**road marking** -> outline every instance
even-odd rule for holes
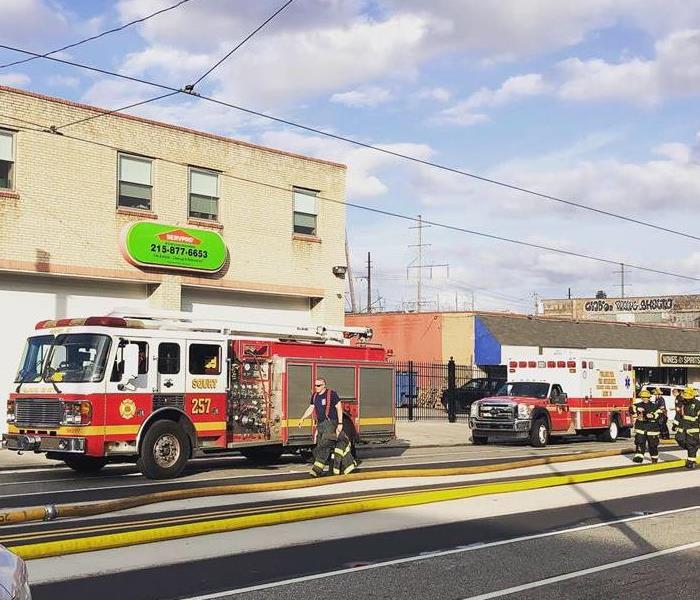
[[[468,597],[463,600],[488,600],[493,598],[497,598],[556,583],[585,576],[599,572],[617,568],[643,561],[700,547],[700,540],[692,543],[682,545],[602,565],[565,574],[537,581],[492,592]]]
[[[457,548],[449,550],[427,553],[414,556],[375,563],[358,567],[348,568],[289,579],[271,583],[234,589],[227,591],[185,598],[184,600],[218,600],[228,596],[269,589],[305,582],[333,577],[402,564],[417,562],[447,556],[466,553],[506,545],[532,540],[552,537],[626,523],[696,510],[700,510],[700,505],[696,505],[679,509],[675,509],[644,515],[622,518],[610,521],[549,532],[528,535],[509,539]]]

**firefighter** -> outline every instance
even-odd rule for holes
[[[660,431],[659,423],[660,411],[655,403],[651,399],[651,393],[647,390],[642,390],[632,406],[632,411],[635,416],[634,430],[635,438],[635,454],[633,460],[636,463],[642,463],[648,445],[649,452],[652,463],[658,463],[658,451]]]
[[[298,427],[312,414],[316,423],[316,443],[313,453],[314,460],[310,474],[316,478],[322,475],[333,453],[343,428],[343,413],[342,404],[336,392],[327,388],[325,378],[316,378],[314,385],[315,390],[311,397],[310,405],[300,419]]]
[[[653,391],[655,403],[660,412],[659,422],[660,434],[660,439],[669,439],[670,437],[668,426],[668,414],[665,399],[660,388],[656,387]]]
[[[676,414],[673,424],[675,433],[675,438],[680,447],[687,450],[686,469],[695,469],[697,462],[697,452],[700,439],[700,400],[697,399],[697,394],[694,388],[687,386],[680,396],[681,400],[677,407]]]

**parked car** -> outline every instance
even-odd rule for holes
[[[482,398],[492,396],[496,394],[502,385],[506,383],[506,378],[494,378],[485,377],[481,378],[473,378],[455,389],[456,412],[468,412],[473,402]],[[441,401],[445,410],[447,410],[448,396],[448,390],[443,390]]]
[[[28,581],[28,575],[26,565],[23,560],[0,545],[0,600],[31,600],[31,594]]]

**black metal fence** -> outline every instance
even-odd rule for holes
[[[427,419],[456,421],[468,419],[468,409],[463,402],[459,401],[460,392],[456,390],[472,379],[485,377],[484,372],[471,365],[458,365],[452,360],[447,363],[431,363],[408,361],[398,361],[394,363],[396,369],[395,396],[396,416],[398,420],[423,420]]]

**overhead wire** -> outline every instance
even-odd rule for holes
[[[194,94],[194,97],[248,114],[311,133],[385,154],[397,158],[466,177],[486,183],[583,210],[606,216],[666,233],[700,241],[700,237],[687,232],[677,230],[631,217],[562,198],[473,173],[378,146],[279,117],[199,94]],[[51,56],[46,56],[21,48],[0,44],[0,48],[30,55],[87,70],[174,92],[181,92],[178,88],[136,77],[118,73],[101,68],[61,59]]]
[[[197,95],[194,88],[226,60],[291,4],[295,0],[289,0],[283,5],[254,30],[250,33],[242,40],[230,51],[202,75],[192,84],[186,85],[184,88],[161,95],[143,100],[138,102],[114,109],[105,111],[91,116],[51,128],[56,131],[69,127],[136,107],[141,106],[180,94]]]
[[[0,65],[0,69],[30,62],[39,58],[47,58],[54,54],[73,48],[86,43],[123,30],[136,24],[142,23],[161,14],[171,11],[192,0],[180,0],[180,1],[168,7],[159,10],[124,24],[118,27],[107,30],[95,35],[85,38],[62,47],[43,54],[5,64]]]
[[[423,218],[419,219],[413,216],[325,196],[317,195],[316,198],[323,201],[395,218],[414,223],[421,223],[450,231],[458,232],[482,238],[545,251],[577,258],[618,266],[622,261],[544,245],[449,224]],[[625,266],[633,269],[676,278],[700,282],[700,278],[646,266],[629,263],[625,261]],[[225,177],[286,192],[291,191],[288,187],[260,181],[224,172],[220,174]],[[106,143],[90,140],[67,134],[61,134],[63,137],[119,151],[125,150]],[[187,163],[154,156],[152,158],[173,164],[188,167]],[[50,128],[44,128],[39,132],[49,134],[54,134]],[[13,119],[11,115],[0,114],[0,117]],[[29,123],[40,127],[37,123]]]

